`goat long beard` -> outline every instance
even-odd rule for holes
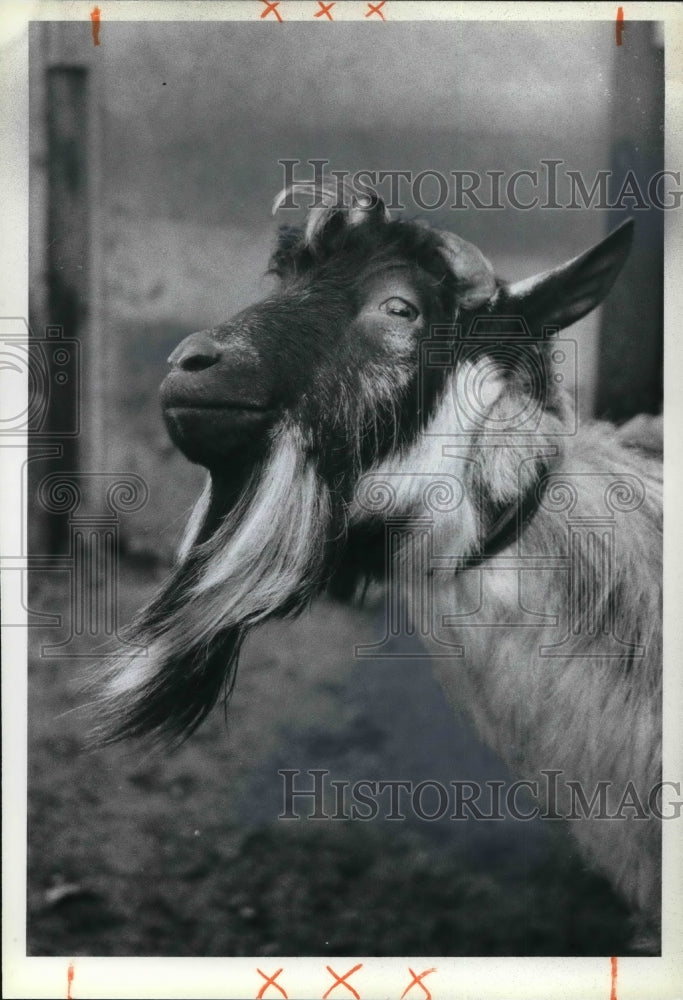
[[[207,519],[215,505],[208,489],[201,497],[191,517],[174,574],[131,626],[125,638],[142,649],[138,655],[121,654],[113,660],[105,682],[103,722],[94,739],[100,744],[132,736],[150,736],[175,744],[193,733],[224,693],[227,699],[234,684],[239,650],[249,629],[268,618],[296,614],[325,586],[331,541],[344,536],[344,516],[334,513],[331,494],[305,447],[300,430],[282,424],[267,455],[253,475],[236,506],[217,521],[213,531]]]

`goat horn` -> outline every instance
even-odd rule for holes
[[[494,272],[490,263],[477,247],[450,232],[440,232],[441,244],[440,251],[456,279],[458,287],[460,305],[467,309],[475,308],[489,301],[496,291],[496,282]]]
[[[297,193],[313,196],[316,201],[309,210],[305,231],[305,238],[308,245],[313,245],[326,224],[335,213],[343,213],[349,226],[354,226],[373,220],[387,223],[391,218],[382,200],[375,192],[369,191],[360,192],[344,181],[336,183],[327,181],[318,186],[315,182],[297,182],[282,190],[276,197],[273,204],[273,215],[282,206],[287,198]]]
[[[391,216],[383,201],[375,191],[356,192],[352,190],[352,206],[349,212],[348,221],[349,225],[355,225],[367,221],[371,218],[381,222],[390,222]]]

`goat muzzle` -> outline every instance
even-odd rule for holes
[[[276,411],[272,404],[263,371],[251,352],[246,352],[238,346],[219,342],[206,330],[186,337],[172,353],[168,360],[171,369],[160,387],[160,398],[167,429],[174,444],[192,461],[211,468],[227,456],[249,447],[262,438],[275,419]]]

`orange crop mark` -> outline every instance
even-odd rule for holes
[[[366,19],[373,14],[377,14],[384,22],[385,18],[381,10],[387,0],[379,0],[379,2],[375,4],[368,2],[369,11],[364,15]]]
[[[425,1000],[431,1000],[431,994],[427,988],[421,980],[428,975],[436,971],[436,968],[430,968],[417,975],[412,968],[408,967],[408,970],[413,977],[412,980],[401,996],[401,1000],[404,998],[415,985],[419,985],[425,994]]]
[[[332,7],[335,5],[336,0],[331,0],[333,1],[326,4],[322,0],[318,0],[318,4],[321,9],[316,13],[314,14],[314,18],[319,18],[323,16],[327,16],[330,21],[334,20],[330,12]]]
[[[283,20],[277,9],[279,5],[280,0],[260,0],[267,5],[260,15],[260,19],[264,19],[272,12],[277,20],[282,23]]]
[[[67,1000],[72,1000],[72,995],[71,990],[74,978],[74,966],[72,962],[68,967],[67,974]]]
[[[611,969],[611,983],[610,1000],[617,1000],[617,995],[616,991],[617,981],[618,961],[617,957],[611,957],[610,961]]]
[[[281,985],[275,982],[277,978],[283,970],[283,968],[278,969],[270,978],[257,967],[257,971],[266,981],[257,995],[256,1000],[262,1000],[268,987],[272,985],[276,989],[281,993],[282,997],[288,1000],[287,994]]]
[[[93,42],[95,46],[100,46],[99,36],[101,12],[99,8],[96,5],[90,15],[92,23],[92,30]]]
[[[622,35],[624,27],[624,16],[623,7],[619,7],[617,12],[616,23],[616,42],[617,46],[622,46]]]
[[[352,993],[356,1000],[360,1000],[360,994],[345,980],[355,972],[362,968],[362,963],[359,963],[342,976],[338,976],[330,966],[326,966],[327,971],[334,977],[335,982],[323,996],[323,1000],[327,1000],[327,998],[338,985],[343,985]]]

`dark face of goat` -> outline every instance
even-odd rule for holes
[[[421,366],[421,345],[436,327],[468,330],[476,317],[485,317],[492,331],[509,316],[524,318],[544,372],[546,350],[540,337],[543,324],[565,327],[593,309],[611,287],[629,251],[631,226],[623,226],[598,246],[560,268],[510,287],[499,281],[479,250],[455,236],[412,223],[389,221],[382,203],[356,201],[346,208],[327,203],[311,211],[305,230],[283,229],[270,264],[280,283],[276,292],[223,325],[186,337],[169,358],[171,369],[160,390],[164,415],[172,440],[188,459],[208,468],[211,480],[191,517],[176,569],[167,584],[134,623],[130,638],[147,649],[146,656],[117,660],[108,685],[106,739],[149,734],[175,739],[189,735],[233,681],[239,649],[247,630],[262,620],[297,612],[331,582],[340,594],[352,592],[360,577],[382,571],[370,560],[362,566],[362,551],[373,551],[362,532],[377,533],[378,525],[354,523],[353,502],[358,479],[368,470],[393,462],[416,446],[447,392],[453,392],[452,368]],[[497,399],[541,392],[543,411],[561,414],[563,404],[549,377],[531,387],[521,366],[500,361],[493,345],[484,360],[496,372]]]
[[[316,458],[320,474],[345,502],[358,470],[413,439],[428,420],[446,373],[421,380],[418,400],[420,344],[435,323],[452,323],[458,304],[456,281],[447,264],[447,246],[432,232],[398,223],[385,223],[321,233],[314,252],[294,234],[284,232],[271,264],[281,283],[277,293],[223,325],[187,337],[170,356],[171,371],[162,386],[161,397],[171,438],[190,460],[205,465],[230,491],[267,449],[269,441],[284,422],[300,430],[305,448]],[[481,270],[481,298],[492,295],[496,285],[484,259],[471,247]]]

